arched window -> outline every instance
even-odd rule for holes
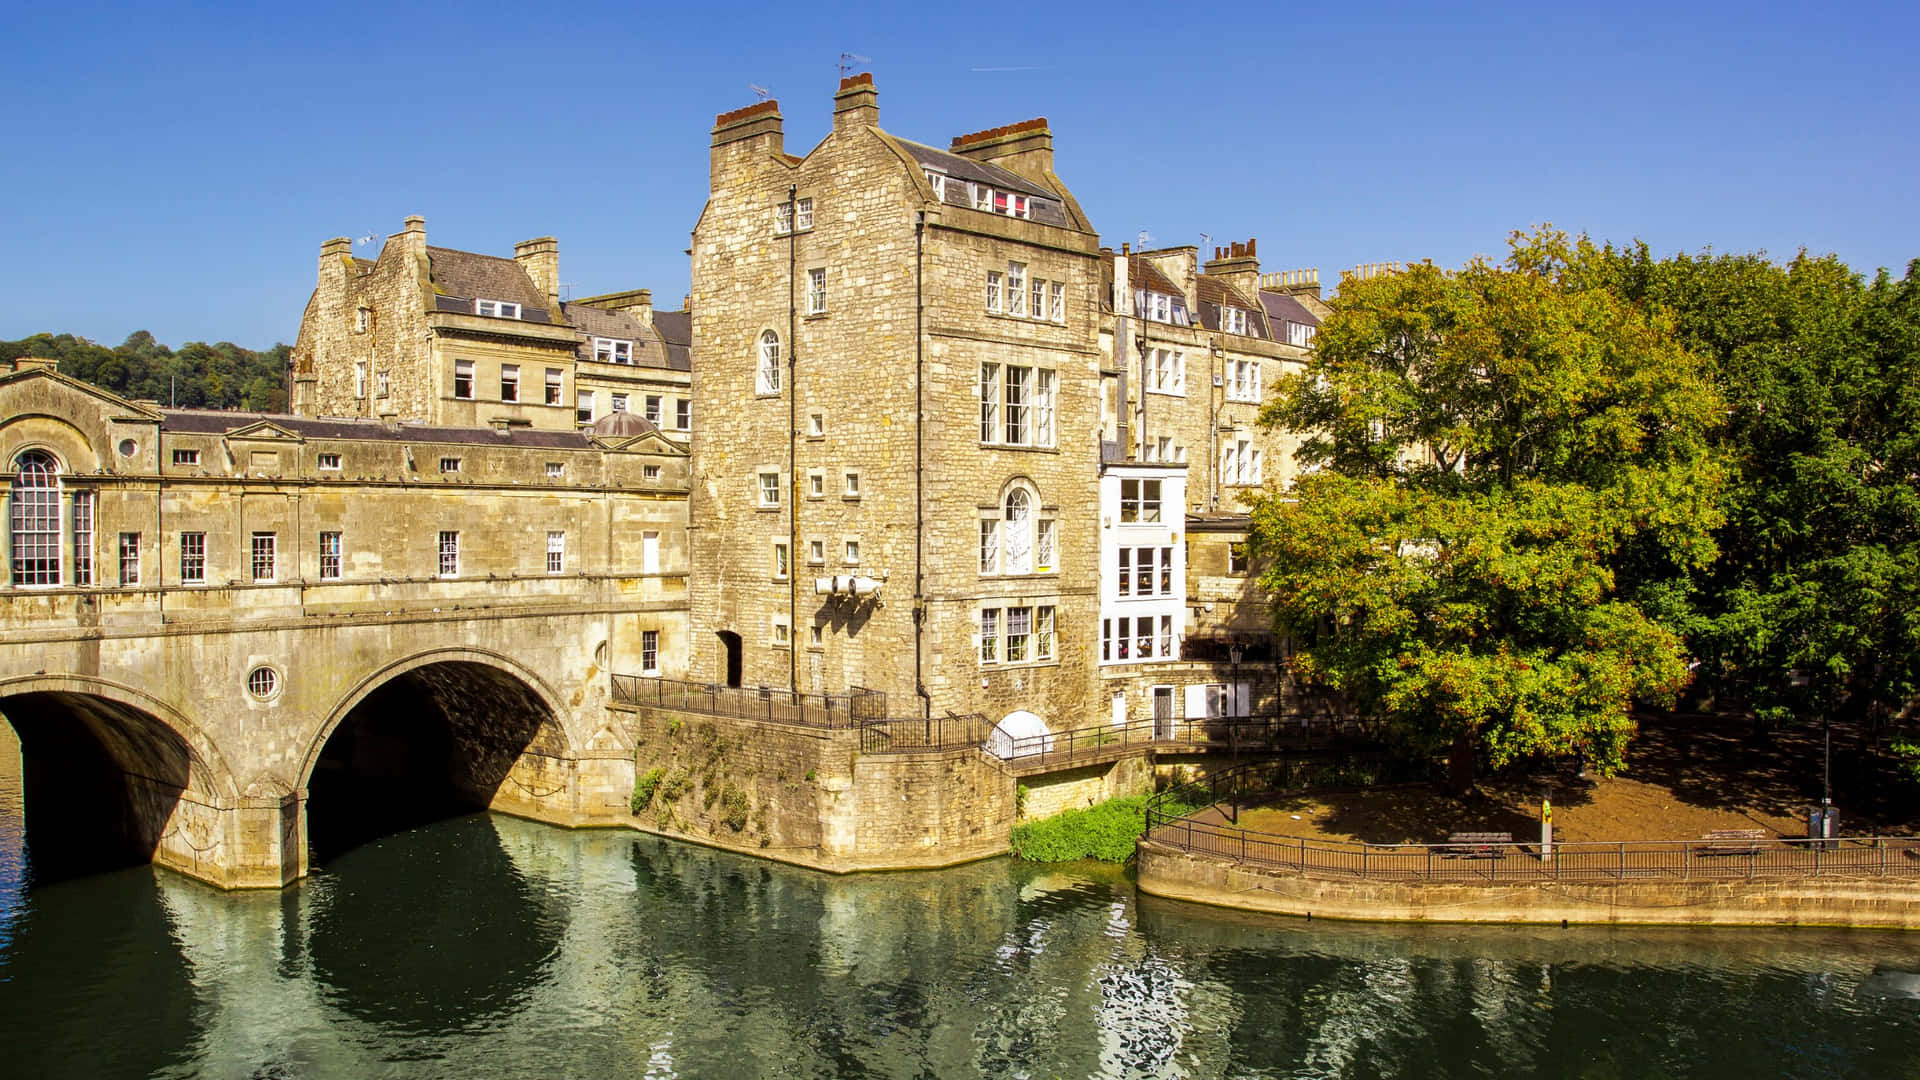
[[[1033,558],[1031,501],[1026,489],[1017,487],[1008,492],[1004,501],[1002,533],[1005,552],[1004,572],[1008,574],[1026,574],[1032,572]]]
[[[1051,573],[1056,569],[1054,519],[1041,513],[1036,493],[1025,481],[1016,481],[1008,487],[998,505],[983,511],[980,521],[981,573],[988,576]]]
[[[15,585],[57,585],[61,583],[60,496],[57,461],[44,451],[29,450],[16,457],[11,485],[11,506],[12,580]]]
[[[781,391],[781,373],[780,369],[781,353],[780,339],[775,331],[768,329],[760,335],[758,349],[758,392],[766,394],[775,394]]]

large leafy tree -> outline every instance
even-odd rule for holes
[[[1729,422],[1720,436],[1738,475],[1726,496],[1727,521],[1717,534],[1722,558],[1703,575],[1650,563],[1640,587],[1649,595],[1682,596],[1687,633],[1701,657],[1705,687],[1747,704],[1767,723],[1854,721],[1898,711],[1920,693],[1920,260],[1898,281],[1883,272],[1869,285],[1835,258],[1800,256],[1783,266],[1758,255],[1684,255],[1657,261],[1642,246],[1605,253],[1603,265],[1616,292],[1672,318],[1685,341],[1713,360],[1728,403]]]
[[[17,341],[0,341],[0,361],[29,356],[57,359],[61,372],[127,397],[149,399],[182,407],[249,410],[274,412],[285,411],[288,402],[286,373],[289,367],[290,347],[280,343],[265,351],[249,350],[229,342],[213,344],[190,342],[176,352],[159,342],[147,331],[136,331],[119,346],[111,348],[68,334],[39,334]]]
[[[1603,772],[1619,768],[1632,731],[1631,702],[1669,700],[1689,679],[1681,635],[1619,592],[1620,568],[1651,550],[1669,565],[1695,569],[1711,561],[1725,475],[1708,442],[1724,410],[1703,362],[1677,340],[1669,322],[1650,316],[1607,287],[1596,248],[1554,231],[1515,237],[1505,265],[1477,261],[1455,272],[1417,265],[1392,275],[1344,283],[1305,371],[1282,380],[1262,419],[1306,437],[1298,455],[1306,471],[1292,492],[1266,494],[1252,504],[1252,533],[1278,629],[1292,639],[1295,675],[1332,689],[1416,748],[1451,751],[1456,786],[1468,786],[1476,757],[1497,765],[1531,753],[1582,753]]]

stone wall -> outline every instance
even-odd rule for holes
[[[944,866],[1005,852],[1013,818],[1014,787],[1011,775],[997,762],[976,750],[862,756],[857,731],[817,729],[645,707],[609,706],[610,715],[629,727],[634,748],[634,773],[646,802],[627,821],[641,830],[835,872]]]
[[[1138,849],[1138,888],[1152,895],[1240,909],[1315,918],[1423,922],[1815,926],[1920,929],[1920,881],[1913,878],[1812,878],[1756,881],[1490,884],[1407,883],[1319,878],[1233,865],[1142,839]]]

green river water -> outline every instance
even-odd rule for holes
[[[624,831],[569,831],[481,813],[393,835],[341,856],[283,893],[225,893],[146,867],[38,885],[22,835],[17,746],[0,724],[0,1077],[865,1077],[1920,1077],[1920,936],[1881,933],[1410,927],[1313,922],[1238,915],[1138,896],[1124,872],[1093,866],[1046,867],[996,860],[944,871],[837,878]]]

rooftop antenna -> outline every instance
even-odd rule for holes
[[[771,96],[771,91],[766,87],[756,84],[749,84],[749,89],[762,101],[768,100]]]
[[[846,78],[850,69],[856,66],[871,63],[870,58],[850,52],[841,52],[839,62],[839,73],[842,80]]]
[[[376,239],[375,234],[368,234],[355,240],[354,243],[360,246],[371,245]]]
[[[1207,248],[1211,245],[1212,235],[1201,231],[1199,234],[1203,242],[1201,246],[1201,257],[1204,261]]]
[[[564,302],[569,302],[571,299],[571,292],[575,287],[575,283],[562,282],[558,285],[560,292],[560,299]]]
[[[1142,251],[1146,250],[1153,239],[1147,230],[1141,228],[1137,235],[1136,250]]]

